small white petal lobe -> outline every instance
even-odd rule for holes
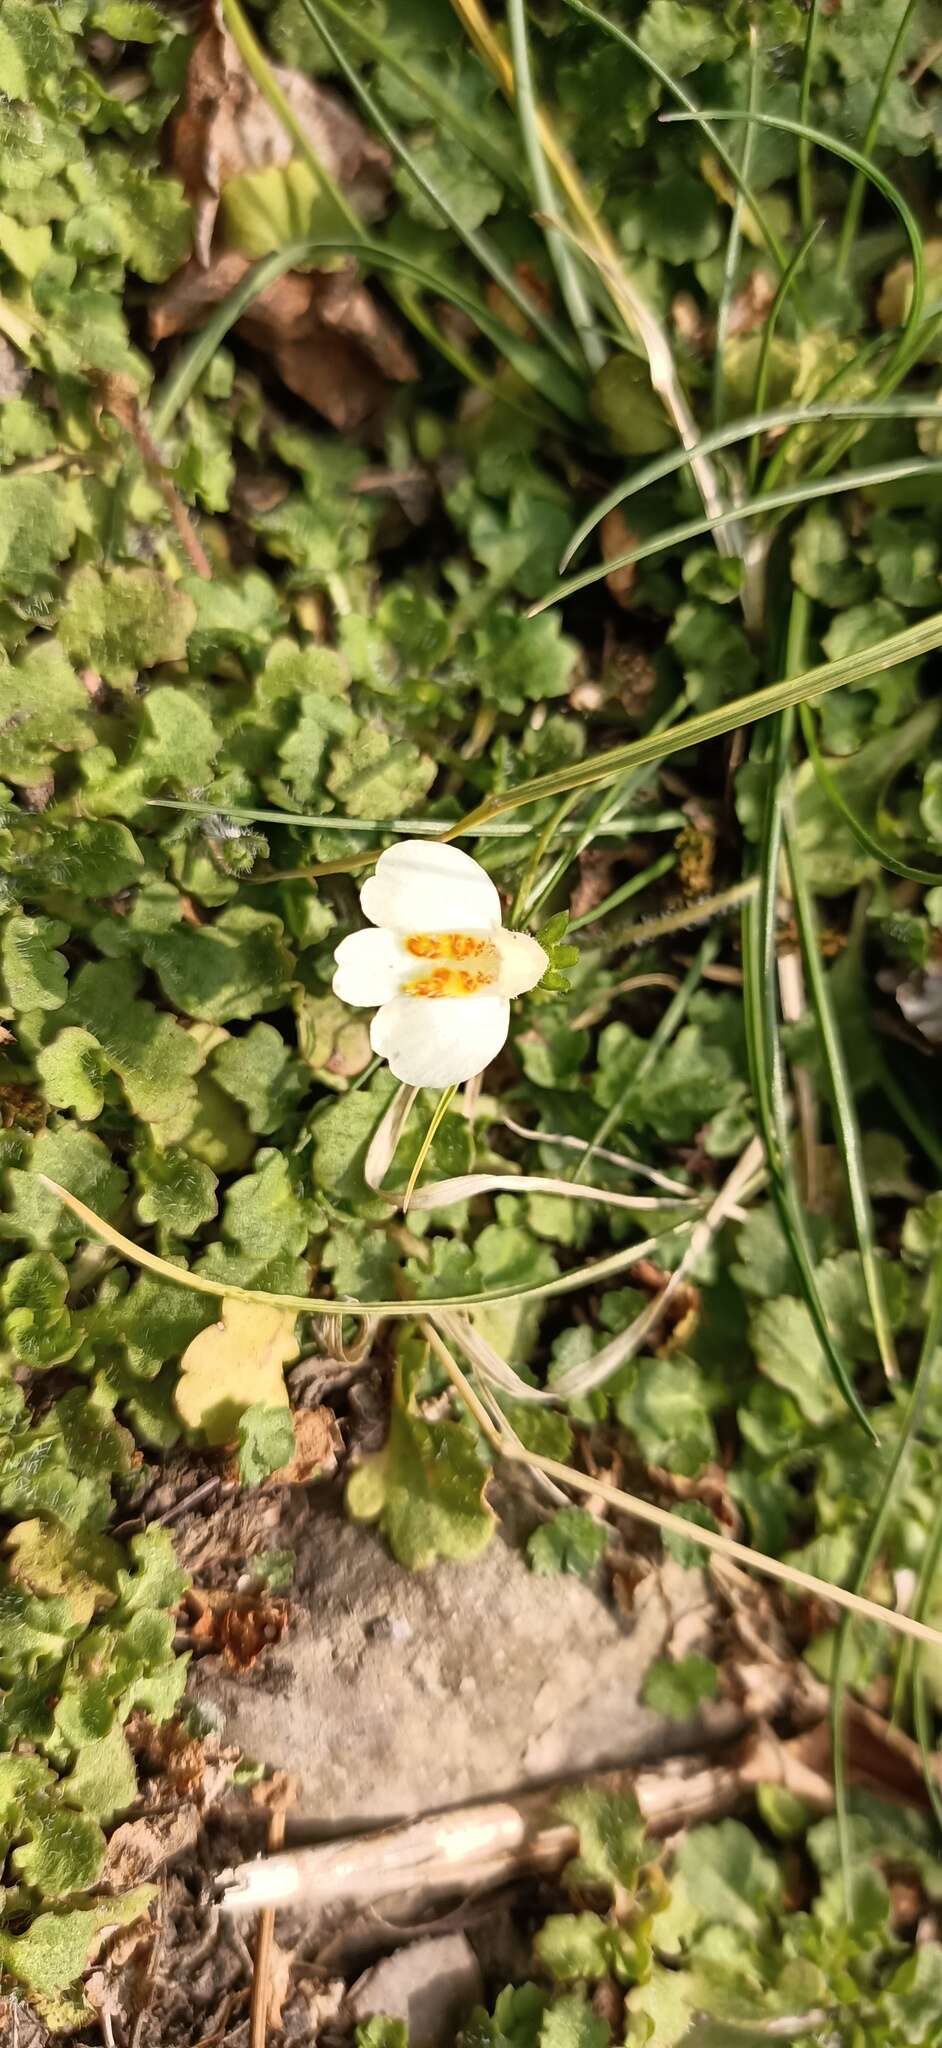
[[[391,931],[369,928],[352,933],[337,946],[335,954],[335,971],[332,983],[333,993],[351,1006],[374,1007],[386,1002],[398,993],[409,967],[409,958],[396,935]]]
[[[418,840],[405,840],[385,850],[379,857],[374,874],[363,885],[360,898],[363,914],[375,925],[402,932],[428,932],[458,930],[488,930],[501,925],[501,903],[495,886],[480,864],[454,845]]]
[[[487,1066],[504,1045],[509,1031],[510,1005],[506,997],[499,995],[435,1001],[401,994],[383,1004],[371,1024],[370,1035],[373,1051],[386,1060],[394,1077],[410,1086],[441,1088],[469,1080]]]
[[[539,942],[528,934],[511,931],[501,931],[494,939],[499,961],[499,987],[501,993],[510,998],[517,997],[536,986],[549,966],[548,956]]]

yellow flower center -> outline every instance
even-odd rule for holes
[[[403,993],[429,999],[466,997],[481,993],[497,984],[499,965],[497,949],[486,935],[463,932],[410,934],[404,941],[406,951],[417,960],[427,963],[423,972],[403,984]]]

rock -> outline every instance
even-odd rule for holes
[[[640,1702],[647,1667],[663,1653],[680,1616],[705,1600],[702,1575],[667,1562],[641,1582],[631,1617],[621,1615],[596,1587],[573,1576],[541,1577],[530,1572],[521,1548],[498,1531],[488,1549],[470,1565],[444,1564],[413,1574],[395,1564],[376,1532],[345,1521],[337,1505],[311,1495],[303,1525],[290,1525],[296,1564],[290,1629],[241,1679],[210,1655],[192,1667],[191,1694],[248,1754],[299,1778],[298,1816],[330,1825],[399,1818],[614,1765],[646,1762],[676,1749],[676,1728]],[[267,1533],[276,1547],[287,1535],[288,1523]]]
[[[357,2024],[380,2014],[406,2021],[411,2048],[449,2048],[471,2008],[484,1997],[481,1972],[474,1952],[463,1933],[420,1939],[385,1958],[359,1978],[347,1995],[347,2009]]]

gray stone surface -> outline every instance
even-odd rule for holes
[[[301,1530],[290,1533],[298,1556],[292,1628],[250,1675],[233,1678],[214,1656],[195,1663],[190,1689],[247,1753],[299,1776],[298,1814],[327,1824],[397,1818],[598,1768],[656,1757],[676,1747],[678,1729],[644,1707],[639,1697],[646,1670],[665,1649],[682,1616],[685,1647],[693,1647],[705,1595],[702,1575],[666,1563],[639,1586],[632,1618],[622,1617],[599,1588],[570,1576],[540,1578],[529,1571],[522,1552],[498,1532],[488,1550],[470,1565],[443,1564],[415,1574],[396,1566],[376,1532],[347,1523],[338,1510],[312,1496]]]
[[[386,1957],[368,1971],[352,1986],[346,2000],[346,2009],[359,2024],[378,2014],[403,2019],[408,2025],[410,2048],[446,2048],[474,2005],[483,2001],[482,1975],[473,1949],[463,1933],[418,1940]]]

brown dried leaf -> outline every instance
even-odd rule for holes
[[[268,1487],[305,1484],[314,1479],[328,1477],[336,1470],[338,1455],[344,1444],[334,1413],[328,1406],[300,1410],[295,1413],[295,1450],[290,1462],[270,1474],[266,1483]]]
[[[220,194],[227,180],[246,171],[287,164],[297,152],[293,141],[248,72],[223,21],[220,0],[211,0],[207,24],[191,51],[183,106],[171,130],[171,161],[195,208],[195,249],[200,264],[208,265]],[[331,177],[341,185],[364,220],[373,219],[382,208],[388,188],[389,155],[336,96],[295,70],[274,66],[275,77],[313,151]]]
[[[357,427],[382,401],[386,380],[409,381],[417,375],[417,365],[396,323],[358,278],[353,263],[333,273],[288,273],[259,295],[237,327],[252,345],[270,355],[284,384],[340,430]],[[206,267],[193,260],[151,301],[149,317],[151,339],[154,343],[200,326],[208,310],[235,288],[251,265],[236,251],[212,255]]]
[[[733,296],[730,306],[727,333],[731,336],[751,333],[765,326],[771,306],[775,297],[776,286],[774,280],[768,271],[760,267],[752,271],[744,287]]]
[[[150,1878],[173,1858],[192,1848],[197,1840],[199,1824],[196,1808],[192,1803],[184,1803],[168,1813],[154,1815],[124,1823],[115,1830],[109,1841],[100,1881],[105,1887],[118,1891],[129,1889]]]
[[[202,1648],[219,1653],[226,1668],[234,1674],[243,1674],[252,1669],[264,1651],[280,1641],[289,1624],[289,1609],[286,1603],[263,1595],[197,1595],[206,1601],[205,1608],[195,1623],[192,1632],[193,1640]]]
[[[600,542],[602,557],[607,561],[619,556],[633,547],[639,540],[639,535],[629,528],[620,507],[616,506],[604,516],[600,528]],[[630,563],[610,572],[605,579],[608,588],[618,604],[624,609],[629,607],[637,572],[637,564]]]
[[[599,849],[588,849],[579,854],[579,877],[571,896],[570,914],[573,918],[582,917],[602,903],[613,890],[614,856]]]
[[[212,1806],[229,1784],[241,1753],[236,1745],[223,1745],[217,1736],[211,1734],[202,1739],[193,1737],[178,1718],[154,1725],[144,1714],[133,1713],[125,1730],[133,1753],[160,1782],[162,1791],[169,1797],[193,1801],[202,1812]]]

